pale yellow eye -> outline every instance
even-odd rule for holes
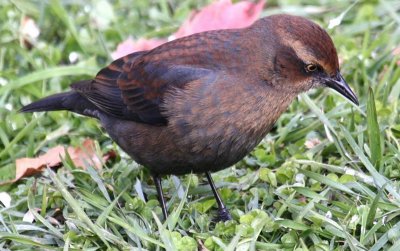
[[[314,64],[309,64],[305,66],[305,70],[308,72],[313,72],[317,70],[319,68]]]

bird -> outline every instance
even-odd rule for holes
[[[246,28],[205,31],[165,43],[151,50],[134,52],[118,59],[99,71],[94,78],[73,83],[70,91],[54,94],[22,107],[20,112],[35,112],[65,110],[97,119],[108,134],[133,160],[149,169],[154,182],[164,219],[169,216],[161,184],[161,177],[168,175],[182,175],[190,173],[204,173],[210,185],[218,206],[217,219],[223,221],[232,219],[228,209],[222,201],[210,173],[232,166],[251,152],[272,128],[279,117],[299,94],[318,87],[327,87],[336,91],[354,104],[359,105],[357,97],[341,75],[338,57],[333,41],[326,31],[308,18],[285,14],[277,14],[261,18]]]

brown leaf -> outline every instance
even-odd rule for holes
[[[85,139],[81,147],[70,147],[66,148],[62,146],[57,146],[47,151],[48,152],[35,158],[21,158],[16,160],[16,175],[15,179],[8,181],[0,183],[0,185],[8,184],[13,183],[24,177],[27,177],[39,174],[47,167],[53,168],[58,167],[62,164],[62,161],[65,157],[65,152],[67,151],[72,161],[76,167],[84,168],[89,165],[93,166],[98,169],[102,168],[102,163],[115,156],[114,152],[109,152],[101,159],[97,156],[95,150],[94,141],[90,139]]]
[[[96,156],[95,148],[93,140],[89,139],[87,139],[83,142],[82,147],[73,148],[68,146],[68,152],[75,166],[79,167],[84,168],[88,165],[91,165],[97,168],[97,169],[101,169],[103,160],[99,159],[97,155]]]

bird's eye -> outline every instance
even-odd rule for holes
[[[314,64],[309,64],[305,66],[306,73],[307,72],[313,72],[317,70],[318,68],[318,66]]]

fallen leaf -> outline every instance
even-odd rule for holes
[[[192,34],[209,30],[224,29],[243,28],[251,25],[255,21],[257,20],[265,4],[264,0],[259,1],[257,4],[249,1],[241,1],[232,5],[231,0],[220,0],[205,7],[201,10],[192,14],[190,18],[186,21],[183,24],[174,35],[178,38]]]
[[[83,143],[82,147],[75,148],[69,147],[68,148],[68,152],[75,166],[79,167],[84,168],[89,165],[91,165],[97,168],[97,169],[101,169],[102,168],[102,164],[104,160],[98,159],[100,158],[96,155],[95,148],[93,140],[90,139],[86,139]]]
[[[224,29],[241,28],[249,26],[255,21],[257,20],[265,4],[265,0],[261,0],[256,3],[249,1],[241,1],[233,4],[230,0],[219,0],[205,7],[199,11],[192,13],[190,18],[184,22],[177,32],[170,37],[170,40],[209,30]],[[116,50],[111,55],[113,59],[116,59],[136,51],[150,50],[168,41],[165,39],[145,39],[141,38],[137,42],[130,37],[119,44]]]
[[[62,164],[62,161],[65,157],[65,153],[68,152],[69,156],[76,167],[84,168],[89,165],[96,167],[97,169],[101,169],[104,162],[110,159],[115,157],[115,153],[111,151],[104,155],[101,160],[96,154],[93,140],[89,139],[85,139],[81,147],[70,147],[66,148],[63,146],[57,146],[47,151],[48,152],[35,158],[21,158],[16,160],[16,176],[13,180],[0,183],[0,185],[8,184],[13,183],[24,177],[27,177],[39,174],[47,167],[53,168],[58,167]]]
[[[118,45],[116,51],[112,52],[111,55],[113,59],[117,59],[122,57],[133,52],[138,51],[149,50],[154,48],[168,41],[165,39],[148,39],[150,40],[142,39],[137,40],[139,41],[135,41],[130,37]]]

